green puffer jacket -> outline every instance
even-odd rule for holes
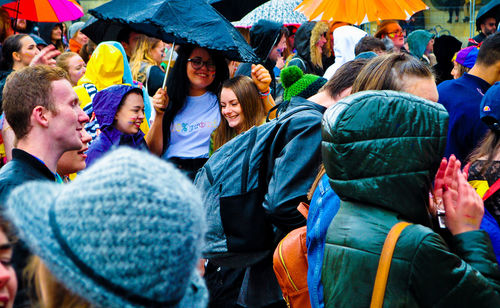
[[[429,188],[444,151],[447,132],[448,114],[442,106],[408,94],[390,91],[365,91],[348,97],[327,110],[322,123],[322,151],[324,163],[331,185],[342,201],[340,209],[328,229],[322,269],[325,307],[369,307],[378,263],[384,241],[391,227],[399,221],[406,221],[414,223],[403,231],[397,243],[392,260],[385,297],[384,307],[500,307],[500,272],[487,234],[482,231],[467,232],[454,236],[450,243],[445,243],[443,239],[429,228],[430,222],[427,209]]]

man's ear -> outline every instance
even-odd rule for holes
[[[49,125],[49,110],[42,106],[36,106],[32,111],[31,117],[31,121],[33,126],[37,124],[44,127],[48,127]]]
[[[21,61],[21,57],[19,53],[20,52],[12,52],[12,57],[14,60],[15,61]]]

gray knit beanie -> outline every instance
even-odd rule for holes
[[[76,22],[71,25],[68,30],[68,39],[69,39],[73,38],[76,33],[83,28],[83,27],[85,23],[83,22]]]
[[[7,213],[34,254],[38,255],[53,275],[68,289],[97,307],[206,307],[208,299],[206,288],[195,267],[200,257],[205,230],[205,224],[200,194],[187,178],[170,164],[152,155],[127,148],[121,147],[107,155],[67,185],[48,182],[30,182],[14,190],[7,201]]]

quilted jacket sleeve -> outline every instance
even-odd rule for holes
[[[412,263],[410,278],[410,285],[413,292],[422,307],[500,307],[500,271],[487,234],[483,231],[471,231],[454,236],[451,245],[451,252],[441,237],[434,233],[427,235],[418,247]]]

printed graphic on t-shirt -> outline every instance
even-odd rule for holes
[[[207,128],[211,128],[215,129],[218,125],[218,121],[202,121],[200,122],[191,124],[183,122],[181,123],[174,123],[174,125],[172,125],[172,132],[186,133],[190,133],[197,130]]]

